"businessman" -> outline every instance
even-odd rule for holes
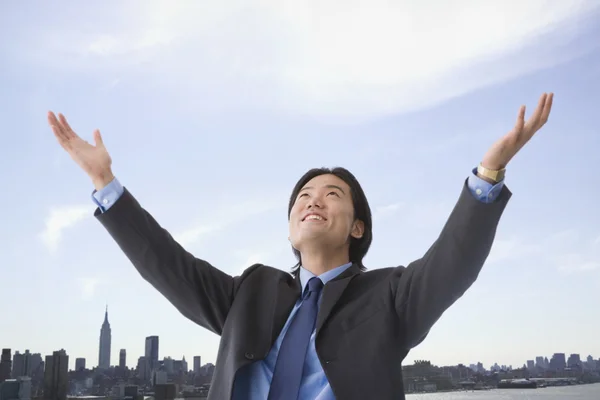
[[[465,181],[456,204],[439,236],[423,257],[405,266],[366,271],[362,261],[372,241],[371,210],[361,186],[350,172],[342,168],[309,170],[295,185],[288,203],[289,239],[298,262],[290,273],[260,264],[249,266],[240,276],[232,277],[186,251],[154,219],[113,175],[110,157],[97,129],[94,133],[95,145],[88,144],[72,130],[63,114],[48,113],[48,121],[59,143],[91,179],[95,189],[92,196],[98,207],[94,214],[143,277],[174,305],[184,316],[221,337],[209,399],[294,400],[329,400],[404,399],[401,363],[409,351],[424,339],[435,322],[474,282],[490,251],[499,221],[511,194],[504,184],[505,167],[517,153],[548,120],[554,96],[550,93],[541,96],[537,107],[529,119],[525,120],[525,106],[520,108],[514,128],[492,145]]]

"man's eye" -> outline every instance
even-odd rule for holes
[[[337,192],[333,191],[331,192],[329,192],[328,195],[331,195],[332,194],[339,197],[339,194]]]
[[[307,193],[303,193],[299,195],[299,199],[300,198],[304,196],[308,196],[308,194]]]

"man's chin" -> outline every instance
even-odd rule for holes
[[[322,227],[311,227],[308,229],[303,229],[299,236],[300,236],[301,240],[313,240],[317,238],[322,238],[330,236],[330,234],[326,229],[322,229]]]
[[[309,247],[319,247],[326,246],[334,241],[332,239],[326,232],[321,232],[314,230],[316,231],[304,232],[302,235],[296,242],[296,248]]]

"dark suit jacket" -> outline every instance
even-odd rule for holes
[[[459,199],[439,237],[422,258],[408,265],[362,272],[354,265],[325,286],[317,321],[316,350],[336,398],[340,400],[389,399],[404,399],[401,363],[410,349],[420,343],[445,310],[459,298],[476,279],[490,251],[497,225],[511,194],[506,187],[494,203],[485,204],[475,199],[465,184]],[[95,215],[143,277],[161,293],[186,317],[221,337],[209,399],[220,400],[231,399],[233,383],[237,372],[241,367],[266,357],[300,294],[299,281],[287,272],[260,264],[251,265],[241,276],[232,277],[184,250],[126,190],[121,198],[104,214],[97,209]]]

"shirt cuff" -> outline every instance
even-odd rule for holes
[[[484,203],[491,203],[495,201],[499,195],[501,191],[504,186],[504,179],[494,185],[484,180],[477,176],[477,170],[475,167],[468,179],[468,186],[473,196],[478,200]]]
[[[106,212],[121,196],[124,192],[124,188],[116,177],[111,182],[99,191],[94,190],[92,194],[92,199],[96,204],[102,212]]]

